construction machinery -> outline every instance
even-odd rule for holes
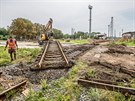
[[[52,38],[53,36],[52,25],[53,21],[52,18],[50,18],[47,24],[45,25],[47,26],[43,26],[43,32],[40,36],[38,41],[39,45],[43,45],[44,43],[44,41],[46,41]]]

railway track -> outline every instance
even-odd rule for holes
[[[10,99],[10,97],[11,99],[13,95],[17,92],[19,92],[23,90],[27,82],[28,81],[22,78],[17,77],[19,78],[10,78],[10,79],[4,75],[3,75],[1,71],[0,74],[1,72],[0,77],[0,101],[5,101]]]
[[[116,83],[108,81],[103,80],[99,80],[95,79],[90,80],[82,78],[79,78],[78,80],[78,84],[80,84],[86,87],[90,87],[99,88],[107,90],[119,92],[125,95],[125,96],[128,95],[135,95],[135,89],[133,88],[125,87],[116,85]]]
[[[40,69],[55,68],[63,68],[70,67],[70,65],[67,57],[63,50],[63,48],[59,41],[46,41],[44,45],[44,47],[42,53],[38,55],[38,56],[35,61],[34,66],[34,67],[30,69],[34,70]]]

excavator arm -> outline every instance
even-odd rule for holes
[[[52,25],[53,21],[50,17],[50,19],[44,28],[44,33],[47,34],[48,32],[52,30]]]
[[[50,33],[52,33],[52,25],[53,21],[50,17],[50,19],[46,25],[44,26],[43,27],[43,32],[40,36],[39,44],[42,45],[43,43],[43,41],[48,40],[50,36]]]

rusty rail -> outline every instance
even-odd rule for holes
[[[4,99],[4,98],[8,92],[12,91],[11,90],[19,88],[25,85],[27,81],[28,80],[25,80],[20,83],[4,91],[0,93],[0,100],[3,99]]]
[[[48,40],[45,48],[45,49],[41,58],[39,62],[38,66],[41,67],[43,60],[48,49],[49,45],[49,41]]]
[[[133,88],[119,86],[105,83],[93,81],[82,79],[78,79],[78,84],[80,84],[87,87],[88,86],[92,87],[99,88],[112,91],[120,92],[125,95],[126,94],[135,95],[135,89]]]
[[[59,48],[63,57],[67,64],[69,64],[68,60],[64,52],[63,51],[62,45],[61,45],[59,41],[56,41]]]
[[[81,79],[85,79],[86,80],[98,82],[110,84],[117,85],[119,83],[115,82],[106,80],[95,79],[91,78],[84,77],[86,78],[79,78]]]

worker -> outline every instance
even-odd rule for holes
[[[8,45],[8,52],[10,55],[11,61],[13,61],[13,53],[14,55],[14,60],[16,60],[16,46],[18,50],[18,47],[16,39],[12,38],[12,36],[9,36],[11,37],[7,40],[6,45],[4,50],[6,50],[6,49]]]

